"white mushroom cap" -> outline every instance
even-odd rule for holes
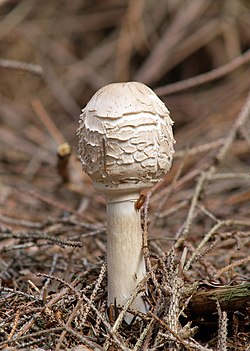
[[[99,186],[110,189],[127,187],[129,185],[141,189],[149,187],[160,180],[171,166],[174,150],[173,146],[174,142],[172,127],[173,122],[165,105],[150,88],[139,82],[112,83],[97,91],[83,110],[80,119],[80,125],[77,132],[79,139],[79,155],[85,171]]]

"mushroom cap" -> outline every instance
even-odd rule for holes
[[[97,91],[82,111],[77,132],[79,140],[79,155],[85,172],[97,183],[102,187],[112,189],[129,186],[141,189],[149,187],[160,180],[168,171],[171,166],[174,150],[173,146],[174,142],[172,127],[173,122],[165,105],[150,88],[139,82],[112,83]]]

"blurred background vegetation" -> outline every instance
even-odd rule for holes
[[[31,118],[30,101],[38,97],[66,135],[72,138],[73,132],[71,124],[78,119],[79,111],[98,88],[111,82],[134,80],[143,82],[153,88],[173,83],[217,68],[231,61],[249,49],[250,33],[250,3],[246,0],[188,0],[104,0],[44,1],[28,0],[17,1],[11,0],[2,0],[0,4],[0,59],[21,61],[38,65],[39,75],[1,67],[1,89],[2,109],[8,105],[10,110],[19,110],[19,116],[25,115],[27,122]],[[238,98],[246,89],[240,77],[244,77],[245,85],[250,84],[247,75],[241,75],[242,70],[225,77],[227,81],[235,77],[235,86],[217,84],[218,89],[213,93],[214,82],[205,86],[209,96],[203,100],[202,88],[190,91],[187,96],[169,97],[161,93],[163,99],[171,109],[177,128],[197,118],[202,114],[204,118],[211,113],[213,106],[219,104],[227,109],[225,100]],[[70,125],[70,129],[65,126]]]

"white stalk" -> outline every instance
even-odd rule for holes
[[[108,305],[115,303],[119,305],[125,305],[138,284],[145,276],[146,272],[145,263],[142,251],[142,233],[140,213],[135,207],[135,202],[139,197],[139,193],[126,194],[106,195],[107,205],[107,255],[108,277]],[[138,294],[131,306],[134,309],[143,313],[147,312],[147,305],[143,300],[141,294]],[[125,319],[128,322],[132,319],[127,315]]]

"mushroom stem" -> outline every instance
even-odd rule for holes
[[[140,213],[135,207],[135,203],[139,196],[139,191],[134,192],[125,194],[121,193],[110,194],[106,194],[107,206],[107,255],[108,277],[108,303],[109,305],[115,302],[120,305],[124,305],[128,300],[138,284],[146,275],[145,261],[142,252],[142,233]],[[148,309],[146,304],[142,298],[142,294],[138,294],[131,305],[132,308],[146,314]],[[127,315],[125,319],[128,323],[132,320],[131,316]]]
[[[139,82],[112,83],[97,91],[82,111],[79,127],[77,133],[79,140],[79,153],[83,168],[94,181],[96,189],[105,194],[107,201],[108,243],[107,251],[108,261],[108,304],[116,303],[122,305],[126,304],[138,284],[145,276],[146,272],[144,259],[142,253],[142,234],[140,214],[134,203],[139,199],[139,192],[152,187],[168,172],[171,166],[174,150],[173,146],[174,142],[172,127],[173,122],[165,105],[150,88]],[[147,312],[148,306],[144,303],[142,293],[138,293],[130,307],[141,312]],[[131,316],[128,312],[125,318],[128,323]]]

